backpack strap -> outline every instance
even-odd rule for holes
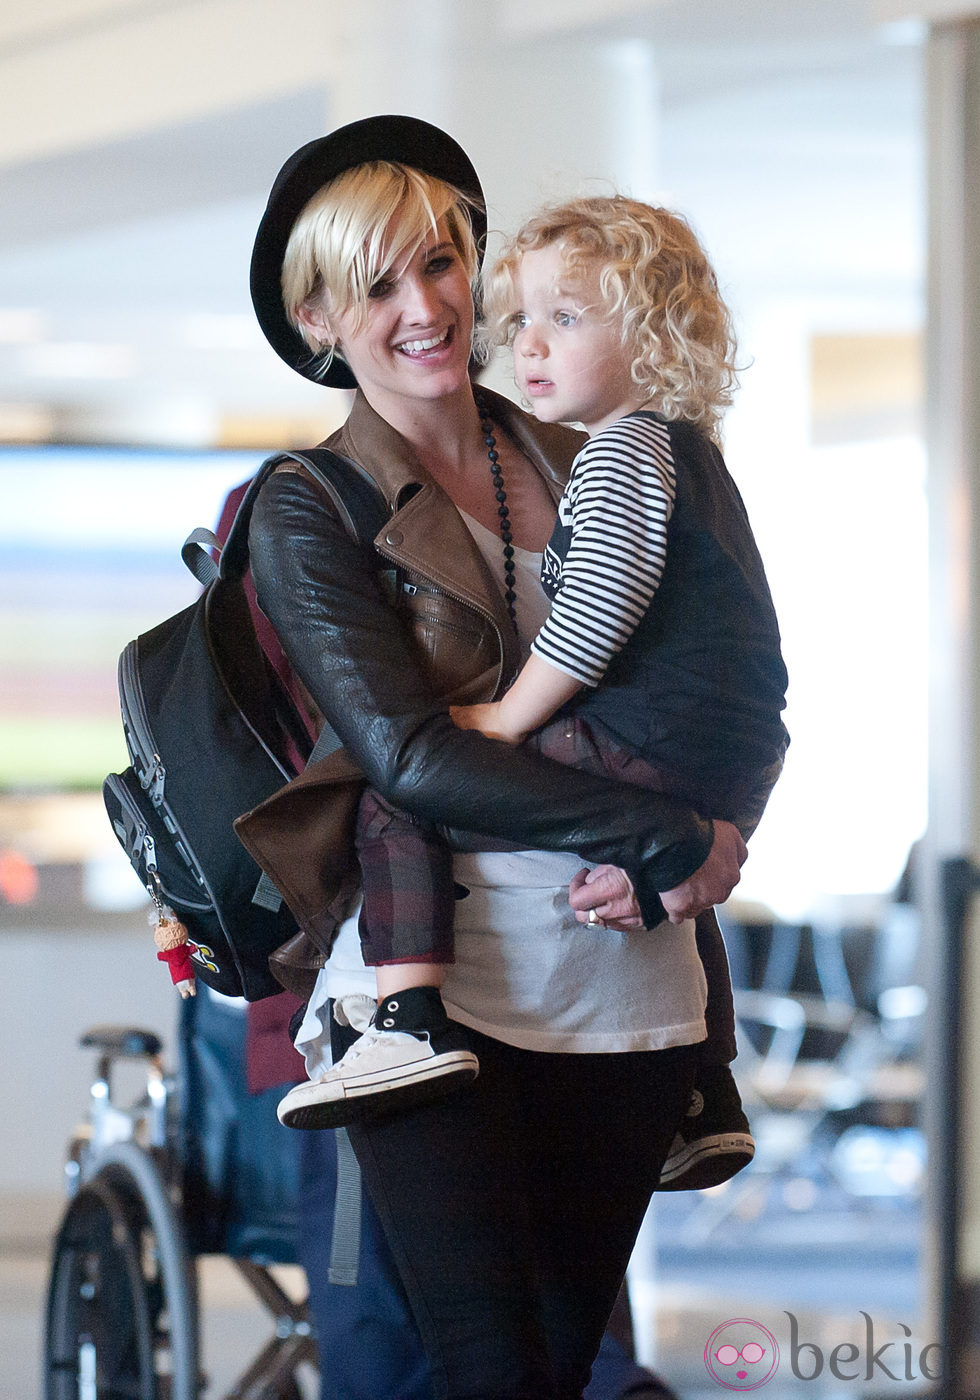
[[[206,527],[197,527],[188,536],[181,547],[181,558],[185,565],[204,588],[218,576],[219,568],[214,555],[220,557],[223,547],[216,534]]]
[[[328,1282],[333,1285],[355,1287],[358,1281],[361,1239],[362,1205],[362,1180],[359,1165],[346,1129],[341,1127],[334,1130],[337,1172],[328,1274]]]
[[[183,546],[181,557],[198,579],[205,584],[220,574],[224,577],[242,577],[248,565],[248,530],[255,502],[262,487],[274,471],[285,462],[292,461],[303,467],[324,490],[346,531],[356,542],[369,543],[382,528],[390,515],[386,498],[369,474],[356,463],[325,448],[314,448],[303,451],[285,451],[274,454],[264,461],[250,483],[236,513],[223,550],[211,531],[200,529],[193,531]],[[253,903],[275,912],[282,904],[281,894],[268,875],[262,873],[253,896]],[[341,740],[325,719],[307,763],[322,759],[341,747]],[[220,565],[216,564],[210,553],[215,548],[220,556]]]
[[[276,453],[264,460],[250,482],[239,506],[224,545],[210,528],[197,527],[188,535],[181,548],[181,557],[185,565],[203,587],[219,576],[241,578],[248,568],[248,529],[256,500],[265,482],[283,462],[293,461],[305,468],[326,493],[346,531],[355,540],[364,543],[373,540],[391,515],[386,498],[369,474],[360,465],[325,448],[313,448],[303,452],[290,450]]]
[[[235,517],[223,552],[210,531],[193,531],[182,552],[185,562],[203,583],[216,576],[241,577],[248,566],[248,525],[259,491],[272,472],[285,461],[293,461],[305,469],[325,491],[348,534],[356,541],[369,544],[388,521],[390,510],[386,498],[369,474],[358,464],[323,447],[308,450],[280,452],[264,461],[247,489]],[[331,1248],[328,1273],[330,1284],[355,1287],[358,1281],[361,1231],[361,1173],[345,1129],[336,1130],[337,1168]],[[269,877],[262,872],[252,902],[275,911],[281,906],[282,896]],[[335,730],[325,721],[307,763],[321,759],[342,746]],[[199,560],[206,560],[207,579],[198,572]],[[217,547],[221,564],[216,566],[209,552]]]
[[[259,471],[260,483],[253,495],[254,480],[243,499],[229,535],[229,547],[240,548],[240,519],[247,506],[247,514],[242,524],[247,548],[247,527],[258,491],[271,472],[285,461],[293,461],[305,468],[325,492],[350,537],[360,543],[370,543],[383,527],[390,514],[386,498],[372,478],[359,464],[326,448],[315,448],[304,451],[283,451],[266,460]],[[308,764],[325,757],[341,747],[341,741],[325,719],[308,762]],[[229,563],[234,568],[236,556]]]
[[[388,503],[383,493],[366,471],[356,463],[322,447],[303,452],[280,453],[275,461],[292,460],[306,468],[326,491],[340,519],[353,539],[366,543],[372,541],[384,526],[390,515]],[[358,1283],[361,1236],[362,1185],[360,1168],[345,1128],[335,1131],[337,1168],[328,1277],[332,1285],[354,1287]],[[340,747],[340,740],[325,720],[309,761],[313,762]],[[261,882],[254,898],[261,899]]]
[[[367,472],[356,463],[325,448],[314,448],[302,452],[289,450],[276,453],[264,460],[246,490],[228,534],[219,565],[221,576],[228,578],[241,578],[248,566],[248,530],[255,503],[264,484],[277,468],[286,462],[292,461],[305,468],[327,495],[347,533],[362,544],[371,542],[388,519],[390,512],[385,496]],[[184,551],[200,548],[200,531],[194,531],[185,544]]]
[[[292,460],[305,467],[325,490],[351,537],[362,542],[372,541],[387,522],[391,513],[386,497],[372,477],[359,463],[323,447],[302,451],[290,451],[279,454],[277,461]]]
[[[255,502],[262,487],[284,454],[276,454],[264,460],[249,483],[237,510],[226,540],[222,543],[213,531],[205,527],[196,527],[186,538],[181,548],[181,560],[202,586],[206,587],[219,576],[241,578],[248,568],[248,529]]]

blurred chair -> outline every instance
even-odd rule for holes
[[[704,1239],[734,1212],[760,1206],[774,1184],[809,1179],[817,1187],[833,1183],[852,1198],[917,1190],[923,1149],[915,1128],[925,1085],[920,1053],[927,994],[914,978],[918,953],[918,919],[911,905],[886,901],[878,909],[862,910],[860,922],[844,909],[804,924],[724,924],[738,983],[748,973],[757,984],[735,989],[740,1054],[734,1068],[757,1143],[752,1164],[728,1184],[704,1195],[686,1225],[689,1240]],[[901,1154],[901,1168],[891,1180],[884,1166],[891,1146]]]

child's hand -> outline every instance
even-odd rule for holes
[[[600,864],[592,870],[582,870],[573,877],[569,889],[569,903],[576,912],[576,918],[581,923],[596,923],[600,926],[625,931],[642,928],[643,924],[632,883],[626,872],[618,867]]]
[[[466,706],[450,706],[450,716],[454,724],[460,729],[477,730],[488,737],[516,745],[526,737],[524,733],[509,731],[502,716],[500,702],[488,702]]]

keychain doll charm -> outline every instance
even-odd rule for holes
[[[188,931],[170,907],[160,902],[156,902],[148,915],[150,923],[154,926],[154,941],[158,949],[157,959],[168,964],[172,981],[183,999],[196,995],[195,977],[188,946]]]

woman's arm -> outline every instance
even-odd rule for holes
[[[454,727],[445,706],[428,687],[412,637],[380,592],[373,550],[350,540],[313,483],[292,472],[274,475],[259,496],[250,530],[251,566],[260,607],[267,614],[294,668],[368,780],[391,802],[435,822],[522,842],[529,847],[574,852],[588,860],[624,866],[633,877],[645,923],[662,918],[658,891],[674,889],[708,864],[724,872],[711,880],[711,901],[725,899],[738,878],[731,851],[721,852],[711,824],[678,800],[585,773]]]

